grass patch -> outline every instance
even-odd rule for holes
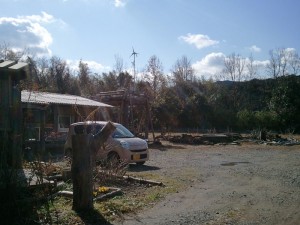
[[[159,175],[144,174],[143,178],[162,181],[166,186],[159,186],[143,185],[138,183],[132,184],[129,188],[124,187],[124,194],[116,197],[99,202],[95,202],[93,212],[89,212],[89,216],[84,216],[72,210],[72,199],[64,197],[54,197],[47,209],[46,206],[41,206],[37,211],[39,218],[37,223],[41,224],[45,224],[44,221],[48,224],[79,224],[77,225],[85,224],[104,224],[109,221],[120,220],[127,214],[135,214],[144,209],[152,206],[167,196],[168,194],[177,192],[183,188],[182,183],[174,179],[159,176]],[[47,221],[43,218],[47,213]]]

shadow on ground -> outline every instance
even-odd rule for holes
[[[177,145],[163,144],[159,142],[157,143],[149,143],[148,145],[149,149],[153,149],[163,151],[168,151],[170,149],[184,149],[186,148],[181,145]]]
[[[83,211],[77,212],[77,214],[81,219],[84,224],[93,225],[100,225],[98,224],[105,225],[113,225],[105,219],[100,212],[94,209],[87,211]]]
[[[130,164],[128,168],[128,171],[135,172],[141,172],[148,171],[159,170],[160,168],[155,166],[141,165]]]

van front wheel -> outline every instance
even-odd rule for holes
[[[113,165],[119,164],[120,162],[120,157],[117,153],[113,152],[114,153],[110,153],[107,158],[108,164]]]
[[[141,161],[143,162],[136,162],[137,165],[144,165],[145,163],[145,161]]]

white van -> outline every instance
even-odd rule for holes
[[[146,141],[140,138],[136,137],[126,128],[122,125],[118,123],[113,123],[116,128],[115,130],[105,143],[103,148],[99,147],[96,156],[96,160],[109,160],[116,159],[123,162],[128,163],[135,163],[139,165],[143,165],[149,158],[148,145]],[[95,135],[106,125],[107,121],[88,121],[84,122],[80,122],[71,124],[69,130],[67,140],[64,146],[65,155],[72,153],[72,136],[76,134],[91,134]]]

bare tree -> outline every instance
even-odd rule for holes
[[[0,59],[7,60],[9,60],[9,55],[12,53],[9,53],[13,51],[11,49],[8,44],[9,43],[4,42],[1,44],[0,45]]]
[[[133,80],[131,75],[126,71],[124,72],[120,72],[117,76],[118,86],[119,88],[123,88],[130,89],[130,85],[132,85]]]
[[[0,44],[0,59],[7,60],[18,61],[22,58],[27,55],[27,49],[19,50],[20,51],[15,51],[10,47],[8,43],[4,42],[2,43],[4,44]]]
[[[253,78],[257,77],[258,73],[258,66],[254,63],[254,59],[252,54],[251,54],[248,61],[246,65],[247,69],[247,77],[245,77],[249,80],[253,79]]]
[[[274,78],[277,78],[279,76],[280,72],[280,61],[278,59],[277,53],[276,55],[272,49],[271,51],[269,51],[270,58],[266,68],[268,73]]]
[[[42,87],[47,87],[49,80],[48,73],[49,75],[49,60],[47,58],[43,57],[35,60],[37,73],[39,74],[39,79]]]
[[[121,74],[119,73],[123,72],[124,68],[123,58],[122,58],[118,55],[113,56],[115,57],[115,61],[114,68],[117,74]]]
[[[155,55],[151,56],[146,67],[146,69],[145,80],[148,81],[152,89],[152,92],[155,99],[156,97],[160,87],[163,86],[165,86],[166,80],[163,74],[163,67],[161,62],[159,58]]]
[[[191,61],[185,56],[182,56],[181,58],[176,61],[173,67],[172,72],[174,76],[174,80],[177,84],[177,82],[188,81],[193,81],[194,79],[194,70],[191,65]]]
[[[29,57],[28,55],[26,62],[28,63],[29,75],[25,80],[21,82],[21,85],[22,89],[33,90],[39,90],[41,87],[41,82],[37,65],[36,61],[33,57]]]
[[[283,48],[279,48],[275,50],[270,50],[269,54],[270,56],[269,62],[267,65],[267,72],[274,78],[276,78],[280,76],[284,76],[288,74],[287,66],[289,61],[289,52],[287,49]]]
[[[246,63],[246,59],[241,57],[239,54],[232,53],[232,54],[224,58],[224,67],[222,75],[224,80],[228,80],[232,82],[231,95],[231,97],[232,105],[234,109],[238,109],[240,105],[240,98],[238,86],[238,83],[246,79],[245,67]]]
[[[239,55],[237,55],[234,53],[232,53],[232,54],[224,58],[224,66],[223,75],[225,79],[228,79],[232,81],[239,82],[244,79],[245,79],[245,68],[246,60]]]
[[[292,51],[290,52],[289,53],[289,57],[288,55],[289,60],[288,61],[289,69],[290,69],[292,74],[297,75],[299,73],[300,69],[300,58],[297,52],[296,51]]]
[[[289,57],[289,53],[287,49],[281,49],[279,50],[279,54],[281,65],[281,76],[284,76],[288,74],[287,68]]]
[[[63,93],[63,94],[67,92],[67,86],[65,83],[65,77],[68,71],[68,68],[66,62],[58,57],[54,56],[50,58],[49,73],[50,82],[52,89],[51,91],[56,91],[59,93]]]

